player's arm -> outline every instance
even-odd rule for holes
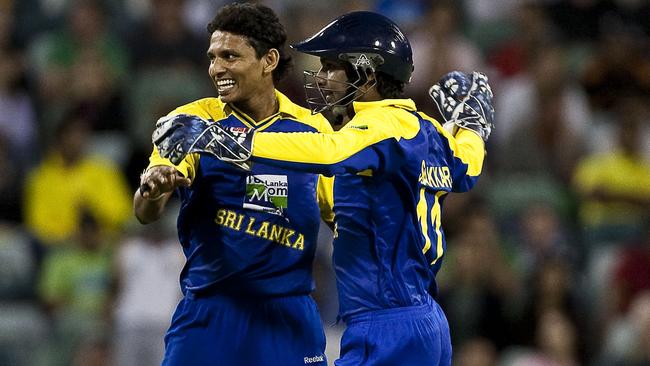
[[[367,170],[378,172],[390,170],[400,154],[394,154],[394,150],[399,150],[399,138],[411,138],[417,134],[419,126],[415,120],[406,124],[400,124],[390,116],[384,116],[385,120],[375,123],[365,123],[363,119],[358,119],[350,123],[344,128],[338,131],[330,133],[284,133],[266,132],[256,133],[253,139],[251,160],[292,170],[303,171],[323,174],[329,176],[348,173],[355,173]]]
[[[161,158],[155,146],[150,159],[150,164],[141,177],[140,187],[136,191],[134,195],[133,202],[135,216],[141,223],[146,224],[156,221],[160,218],[169,199],[176,188],[189,186],[194,175],[194,167],[197,159],[194,154],[187,155],[185,159],[177,166],[174,165],[165,158]]]
[[[329,176],[340,174],[368,171],[381,173],[399,168],[403,154],[399,140],[413,138],[419,131],[419,120],[414,116],[409,114],[410,118],[399,118],[391,113],[400,113],[396,111],[362,117],[358,116],[339,131],[327,133],[299,132],[257,132],[223,127],[221,121],[209,122],[195,116],[179,115],[158,120],[152,140],[163,156],[175,163],[180,162],[188,153],[207,153],[249,171],[251,160],[291,170],[323,174]],[[233,114],[227,118],[237,118]]]
[[[260,133],[254,136],[252,147],[252,159],[294,170],[310,171],[330,175],[363,171],[369,169],[373,171],[386,170],[399,165],[400,154],[399,139],[413,137],[419,129],[419,123],[409,123],[408,119],[398,124],[390,115],[374,116],[383,123],[368,123],[355,117],[351,125],[339,131],[328,134],[320,134],[294,133],[290,134],[268,133]],[[430,89],[430,94],[453,133],[444,135],[450,142],[452,175],[458,191],[463,191],[472,187],[480,173],[484,156],[484,143],[491,133],[494,117],[492,101],[493,95],[485,75],[475,72],[469,75],[458,72],[453,72],[448,74]]]
[[[453,182],[452,190],[455,192],[464,192],[470,190],[476,183],[481,173],[485,156],[485,145],[483,140],[473,131],[461,128],[460,127],[454,136],[446,135],[449,144],[451,160],[450,165]]]

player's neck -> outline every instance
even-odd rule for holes
[[[270,88],[263,93],[256,94],[255,97],[240,103],[234,103],[236,107],[246,114],[255,121],[261,121],[278,112],[279,105],[274,88]]]

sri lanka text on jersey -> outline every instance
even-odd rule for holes
[[[214,220],[216,224],[238,231],[241,231],[249,235],[270,240],[278,244],[297,250],[304,250],[304,235],[292,229],[264,221],[258,221],[253,217],[237,213],[233,211],[225,209],[219,209]]]

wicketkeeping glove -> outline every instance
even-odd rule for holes
[[[231,163],[245,170],[250,170],[250,164],[251,148],[253,131],[247,128],[231,127],[225,127],[220,124],[235,116],[231,116],[220,122],[209,122],[193,115],[182,114],[173,116],[167,116],[158,120],[152,136],[152,140],[162,157],[167,158],[175,165],[179,164],[189,153],[206,153],[215,156],[221,160]]]
[[[486,142],[494,126],[493,94],[489,85],[487,76],[478,72],[473,72],[470,76],[456,70],[447,74],[437,83],[429,89],[429,94],[434,101],[444,120],[446,128],[450,124],[475,131]]]

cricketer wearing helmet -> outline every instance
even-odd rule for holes
[[[194,123],[214,136],[208,143],[200,142],[211,153],[231,162],[272,165],[298,171],[317,172],[331,176],[329,202],[334,214],[335,239],[333,257],[339,295],[340,315],[347,325],[341,341],[341,354],[335,365],[451,365],[451,346],[447,319],[436,301],[436,275],[442,263],[445,250],[444,232],[441,226],[442,205],[450,192],[463,192],[472,188],[481,172],[485,149],[484,142],[489,136],[493,121],[492,95],[485,76],[476,72],[470,75],[452,71],[429,91],[449,128],[418,111],[412,100],[401,98],[404,85],[409,82],[413,70],[412,53],[408,40],[393,22],[381,15],[369,12],[354,12],[339,17],[306,41],[293,45],[296,50],[319,57],[322,65],[318,72],[306,72],[306,86],[314,112],[324,111],[340,129],[331,133],[285,133],[249,132],[235,140],[227,131],[203,122]],[[191,151],[190,147],[174,142],[179,137],[192,133],[185,123],[160,123],[153,139],[166,153]]]
[[[188,154],[173,162],[160,156],[157,147],[152,153],[149,166],[134,197],[136,216],[144,223],[157,220],[174,190],[178,191],[181,203],[177,224],[180,242],[187,259],[180,277],[184,297],[178,306],[165,339],[166,350],[163,365],[214,365],[231,366],[276,365],[291,366],[326,365],[324,332],[315,302],[309,295],[314,288],[312,266],[320,223],[317,198],[318,174],[293,171],[261,163],[246,171],[206,154]],[[177,108],[159,121],[196,119],[216,121],[234,131],[243,130],[295,132],[332,131],[325,118],[295,104],[274,89],[274,82],[282,76],[289,60],[282,50],[287,35],[273,11],[261,5],[232,4],[222,8],[207,28],[211,36],[207,54],[210,60],[209,72],[220,98],[205,98]]]

